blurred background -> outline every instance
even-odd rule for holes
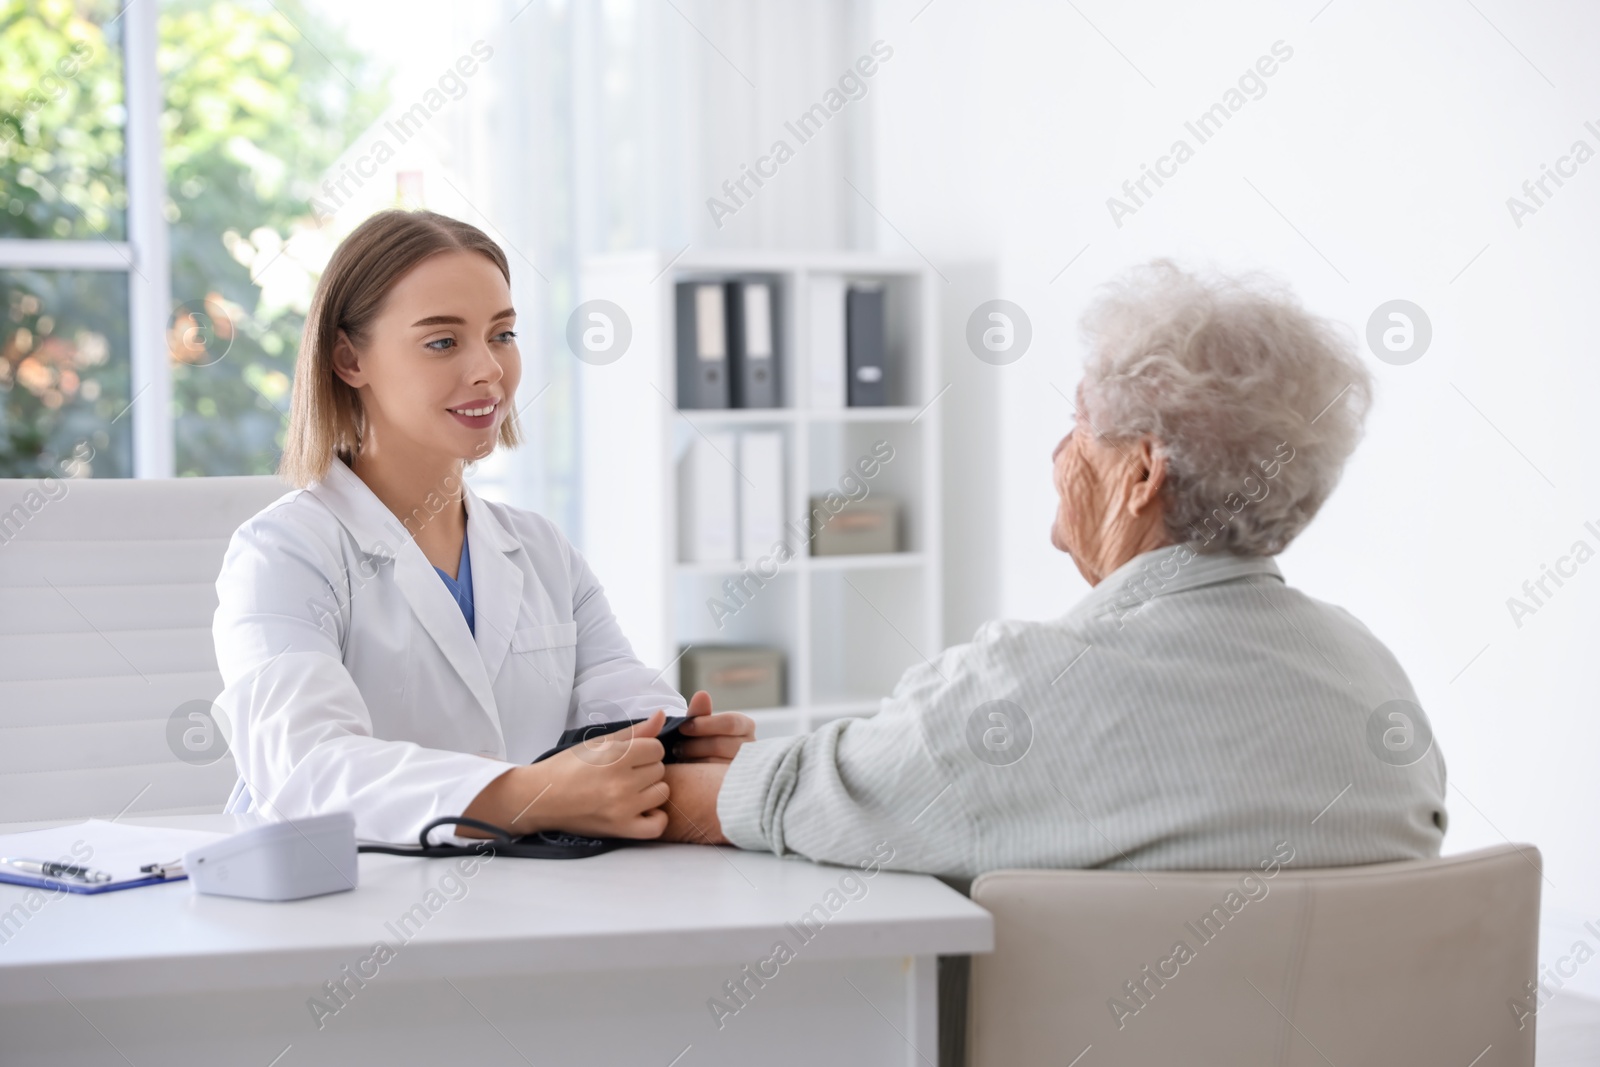
[[[1600,914],[1600,565],[1583,557],[1529,614],[1509,603],[1583,542],[1600,550],[1600,480],[1588,445],[1600,377],[1592,333],[1600,208],[1600,76],[1593,63],[1600,7],[1573,2],[1316,0],[1215,5],[878,0],[743,4],[729,0],[404,2],[0,1],[0,477],[166,477],[271,473],[278,459],[299,332],[317,276],[339,239],[374,209],[422,206],[479,224],[509,252],[526,369],[528,446],[484,460],[472,477],[481,492],[549,515],[583,548],[585,500],[608,489],[585,473],[585,366],[565,340],[586,260],[610,252],[710,253],[720,249],[884,252],[928,266],[936,282],[942,432],[943,642],[965,641],[985,618],[1058,616],[1086,591],[1071,561],[1050,547],[1050,452],[1067,427],[1083,352],[1076,321],[1096,285],[1149,258],[1277,274],[1315,311],[1347,325],[1379,382],[1368,434],[1324,513],[1280,560],[1289,583],[1350,610],[1394,649],[1411,676],[1450,768],[1449,853],[1514,839],[1544,850],[1546,955],[1562,956]],[[867,53],[881,58],[862,90],[733,212],[724,190]],[[975,358],[963,331],[978,304],[1003,297],[1025,311],[1033,337],[1022,357],[1000,366]],[[1402,362],[1368,344],[1368,323],[1395,299],[1416,305],[1430,337]],[[1563,976],[1566,990],[1600,995],[1600,961]],[[1229,115],[1199,138],[1187,127],[1222,101]],[[1179,164],[1158,164],[1180,137],[1195,149]],[[1240,82],[1269,55],[1274,74]]]

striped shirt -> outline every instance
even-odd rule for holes
[[[1296,867],[1336,866],[1436,856],[1446,828],[1444,762],[1406,675],[1390,651],[1350,613],[1287,587],[1272,558],[1198,553],[1189,545],[1171,545],[1139,555],[1108,576],[1068,613],[1049,622],[997,621],[980,626],[973,639],[907,671],[875,717],[834,721],[808,734],[749,742],[729,766],[716,806],[725,836],[741,847],[849,864],[886,841],[895,849],[891,867],[965,880],[997,868],[1235,869],[1256,866],[1286,840],[1294,849]]]

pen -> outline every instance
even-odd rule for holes
[[[67,878],[91,884],[97,884],[111,881],[113,876],[107,873],[76,865],[57,861],[44,861],[20,858],[0,857],[0,866],[5,866],[17,871],[49,878]]]
[[[163,863],[146,864],[140,867],[141,873],[166,878],[185,873],[181,858]]]

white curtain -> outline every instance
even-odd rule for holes
[[[423,177],[427,206],[478,223],[503,242],[511,260],[526,364],[519,402],[547,390],[522,412],[529,444],[481,463],[472,480],[480,492],[546,513],[581,543],[574,362],[563,337],[578,265],[587,254],[637,248],[856,248],[871,241],[870,112],[864,100],[853,100],[803,144],[784,126],[820,100],[870,47],[866,11],[840,0],[748,4],[731,0],[610,0],[595,2],[504,0],[500,3],[432,7],[428,55],[452,57],[480,38],[495,49],[460,102],[440,111],[430,132],[437,161]],[[729,200],[721,186],[755,165],[782,138],[794,152],[767,180],[717,225],[707,199]],[[420,86],[434,75],[435,63],[419,65]]]

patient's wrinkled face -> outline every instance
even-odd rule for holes
[[[1086,418],[1080,392],[1077,417],[1072,430],[1058,444],[1053,454],[1053,481],[1060,500],[1050,537],[1055,548],[1070,554],[1085,580],[1092,586],[1138,552],[1159,543],[1160,513],[1140,501],[1148,497],[1149,484],[1141,487],[1152,475],[1148,462],[1148,445],[1136,442],[1117,443],[1100,437]]]
[[[1103,511],[1099,499],[1100,473],[1095,462],[1097,452],[1104,450],[1104,446],[1094,441],[1092,433],[1084,423],[1078,422],[1058,444],[1053,454],[1055,488],[1058,494],[1058,510],[1051,533],[1052,544],[1058,549],[1078,557],[1079,552],[1091,548],[1095,531],[1101,524]]]
[[[1072,445],[1073,436],[1076,432],[1076,426],[1058,444],[1052,454],[1053,474],[1053,482],[1058,495],[1058,509],[1051,530],[1051,543],[1058,550],[1071,553],[1068,535],[1070,518],[1068,511],[1066,486],[1070,460],[1064,457]]]

